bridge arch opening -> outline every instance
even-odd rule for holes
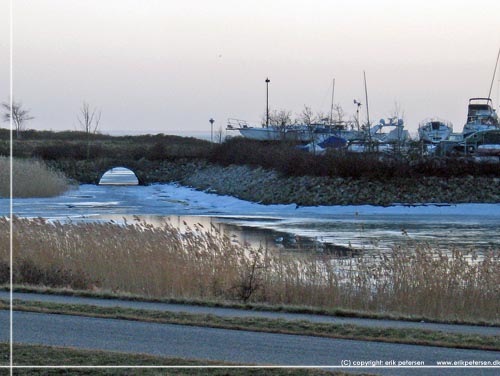
[[[125,167],[113,167],[104,173],[99,181],[98,185],[139,185],[139,180],[135,173],[131,170]]]

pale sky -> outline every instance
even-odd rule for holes
[[[389,116],[398,101],[405,114],[406,128],[414,133],[422,119],[436,116],[452,121],[456,132],[462,131],[469,97],[487,96],[500,43],[500,1],[392,1],[265,0],[245,1],[223,0],[13,0],[13,68],[14,98],[21,101],[35,118],[28,126],[34,129],[78,129],[77,114],[83,100],[102,109],[101,132],[106,133],[149,133],[206,132],[210,130],[209,118],[214,117],[216,127],[225,126],[227,118],[241,118],[258,125],[265,110],[265,78],[270,77],[270,108],[291,110],[298,115],[306,104],[316,111],[329,112],[331,98],[332,78],[336,80],[335,103],[340,104],[349,117],[355,112],[353,98],[363,102],[362,113],[366,116],[363,80],[363,70],[367,75],[371,121]],[[9,0],[0,0],[0,100],[8,101]],[[492,96],[498,109],[498,75],[493,86]]]

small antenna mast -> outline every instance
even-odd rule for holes
[[[488,95],[488,98],[491,98],[491,93],[495,77],[497,69],[498,63],[500,56],[500,47],[498,53],[495,66],[491,83]]]
[[[363,71],[364,77],[365,95],[366,100],[367,116],[368,127],[370,127],[369,111],[368,100],[367,84],[366,81],[366,75],[365,71]]]
[[[334,99],[335,82],[335,78],[333,79],[332,94],[331,103],[330,120],[330,125],[333,125],[333,117]]]

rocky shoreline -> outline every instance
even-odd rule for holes
[[[333,205],[356,205],[367,204],[385,206],[397,203],[408,204],[437,203],[500,203],[500,178],[476,177],[471,176],[450,178],[428,177],[384,180],[318,177],[285,177],[273,171],[245,166],[234,166],[224,167],[207,164],[199,164],[186,168],[182,168],[183,173],[178,182],[183,185],[224,195],[229,195],[249,201],[267,204],[289,204],[294,203],[300,206]]]

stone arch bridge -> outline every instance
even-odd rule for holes
[[[182,160],[172,161],[163,161],[135,160],[131,159],[129,160],[109,158],[108,159],[90,160],[74,160],[72,159],[52,161],[46,161],[52,168],[62,172],[68,177],[82,184],[98,184],[102,176],[108,171],[113,168],[122,167],[126,168],[134,172],[140,185],[147,185],[153,183],[165,183],[179,181],[187,174],[191,174],[200,162]]]

